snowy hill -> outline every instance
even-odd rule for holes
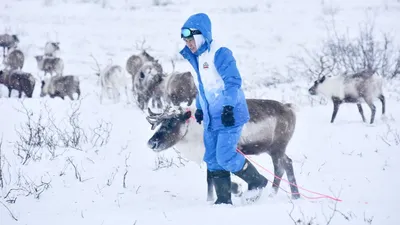
[[[348,34],[350,38],[358,35],[360,23],[372,21],[378,36],[383,32],[389,33],[393,41],[392,50],[399,49],[400,37],[400,2],[396,0],[335,1],[311,0],[298,1],[292,0],[278,1],[240,0],[196,1],[172,0],[149,1],[141,0],[1,0],[0,5],[0,33],[16,33],[20,40],[19,48],[25,53],[24,70],[40,78],[34,56],[42,54],[45,41],[59,41],[66,74],[80,76],[82,88],[82,100],[74,101],[39,97],[41,84],[37,81],[33,99],[8,98],[6,88],[1,85],[0,116],[1,136],[0,225],[25,224],[29,225],[72,224],[98,225],[119,224],[160,224],[189,225],[220,224],[309,224],[362,225],[366,224],[395,225],[400,224],[397,205],[400,200],[398,172],[400,168],[400,83],[398,78],[384,81],[384,91],[387,101],[387,114],[381,118],[381,103],[376,101],[376,122],[372,125],[363,123],[355,105],[343,104],[334,123],[329,123],[333,107],[329,99],[309,96],[307,91],[316,77],[306,76],[307,72],[300,64],[293,64],[293,56],[306,57],[305,48],[316,52],[327,37],[326,26],[334,17],[336,32]],[[177,52],[185,45],[180,38],[180,27],[190,15],[198,12],[206,12],[212,20],[214,38],[232,49],[243,77],[246,97],[267,98],[294,103],[298,106],[296,132],[286,151],[293,160],[295,173],[303,198],[292,202],[284,190],[290,190],[288,183],[281,182],[282,190],[273,198],[268,198],[271,182],[263,198],[254,205],[242,206],[239,199],[233,198],[234,206],[211,206],[206,201],[206,186],[205,167],[181,158],[173,149],[157,154],[151,151],[146,144],[153,132],[145,119],[146,115],[130,102],[100,104],[93,55],[103,67],[111,61],[124,67],[128,57],[139,52],[139,48],[146,48],[150,54],[161,61],[165,71],[172,71],[170,60],[174,60],[178,71],[192,70]],[[261,165],[256,168],[270,180],[274,177],[266,170],[273,171],[273,166],[268,154],[250,158]],[[20,138],[29,136],[29,124],[43,134],[38,136],[33,132],[30,140]],[[303,189],[339,198],[340,202],[325,198],[312,199],[321,196]],[[370,109],[363,103],[367,121],[370,116]]]

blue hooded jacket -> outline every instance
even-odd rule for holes
[[[235,58],[234,58],[231,50],[225,47],[220,47],[215,53],[213,62],[218,73],[222,78],[224,85],[211,93],[207,93],[207,89],[203,85],[202,78],[199,69],[199,56],[203,54],[206,51],[210,51],[213,42],[211,28],[211,22],[208,16],[203,13],[191,15],[181,28],[193,28],[201,31],[205,41],[203,45],[193,54],[190,49],[186,46],[180,51],[181,55],[190,62],[197,74],[198,86],[198,94],[196,98],[196,107],[203,110],[204,117],[203,118],[204,127],[213,130],[218,130],[224,127],[221,121],[221,115],[224,106],[229,105],[234,107],[235,126],[239,126],[244,124],[249,121],[250,118],[245,96],[241,87],[242,81],[240,73],[237,68]]]

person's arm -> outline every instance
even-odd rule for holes
[[[230,106],[235,107],[237,100],[238,90],[240,89],[242,82],[241,76],[236,65],[236,61],[233,55],[231,50],[225,47],[221,47],[216,53],[214,58],[214,62],[217,71],[220,75],[224,81],[225,89],[223,93],[224,95],[224,101],[223,106]]]
[[[197,93],[196,98],[196,109],[202,110],[201,106],[200,101],[199,93]]]

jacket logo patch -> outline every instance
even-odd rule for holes
[[[209,64],[206,62],[204,62],[203,67],[203,69],[208,69],[209,68]]]

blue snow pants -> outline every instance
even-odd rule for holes
[[[205,148],[204,161],[206,162],[208,170],[213,171],[225,170],[233,173],[238,171],[242,169],[244,165],[245,161],[245,157],[236,151],[237,147],[242,131],[243,125],[240,126],[228,127],[215,131],[204,129],[204,142]]]

